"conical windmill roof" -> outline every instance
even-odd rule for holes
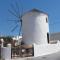
[[[25,16],[23,15],[27,14],[31,12],[34,13],[35,12],[44,14],[48,15],[48,14],[38,9],[34,8],[26,12],[21,16]]]

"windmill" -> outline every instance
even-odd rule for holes
[[[12,30],[11,31],[11,32],[15,31],[15,30],[18,26],[18,22],[19,24],[19,35],[21,35],[22,27],[22,19],[23,9],[21,0],[20,1],[21,9],[21,13],[20,11],[18,2],[16,0],[15,2],[15,6],[13,4],[11,4],[11,9],[8,9],[9,13],[10,13],[15,17],[18,19],[11,20],[13,19],[9,20],[7,21],[12,21],[16,22],[15,27],[14,26]],[[15,7],[16,6],[17,7],[17,11]]]

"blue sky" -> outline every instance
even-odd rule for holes
[[[21,4],[22,2],[23,8],[23,12],[25,12],[34,8],[36,8],[45,12],[48,13],[49,17],[49,26],[50,32],[60,32],[60,26],[59,28],[60,24],[60,0],[21,0],[21,2],[18,0],[16,0],[18,2],[20,11],[21,13]],[[8,20],[11,19],[17,19],[9,13],[8,9],[11,9],[11,4],[13,4],[17,10],[17,8],[15,4],[15,0],[4,0],[0,0],[0,34],[3,35],[18,35],[19,28],[18,28],[13,32],[11,32],[11,29],[16,25],[14,24],[17,24],[12,21],[9,22]]]

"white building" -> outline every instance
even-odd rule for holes
[[[23,22],[22,23],[22,28],[23,34],[22,39],[25,44],[35,44],[33,43],[38,44],[40,44],[38,45],[43,44],[47,44],[48,42],[47,36],[49,32],[48,18],[48,15],[45,13],[41,11],[36,9],[33,9],[23,15],[22,18]]]

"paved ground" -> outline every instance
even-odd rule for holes
[[[37,57],[25,58],[16,58],[11,60],[60,60],[60,52],[58,52],[53,54],[42,56],[43,57],[39,56],[41,57]]]
[[[60,52],[59,52],[57,53],[56,53],[48,55],[42,57],[38,57],[32,59],[34,60],[60,60]]]

